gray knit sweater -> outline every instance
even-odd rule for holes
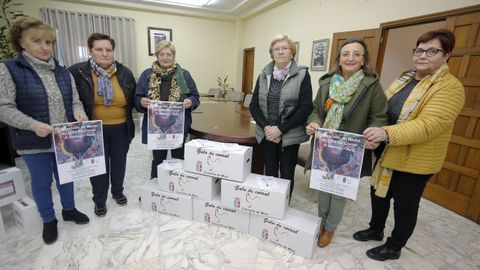
[[[30,130],[34,132],[38,121],[26,115],[17,109],[17,105],[15,101],[16,97],[16,86],[5,64],[0,62],[0,121],[10,126],[20,129]],[[40,60],[23,51],[22,54],[33,68],[40,78],[47,91],[48,102],[50,122],[49,125],[67,122],[67,119],[62,96],[54,75],[55,63],[52,57],[47,63]],[[73,77],[71,75],[73,110],[74,115],[85,114],[82,104],[79,97]],[[46,152],[53,152],[53,146],[49,149],[33,149],[17,151],[21,154],[30,154]]]

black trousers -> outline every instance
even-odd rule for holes
[[[386,243],[393,249],[398,251],[405,246],[408,240],[413,233],[417,220],[419,204],[422,194],[426,185],[432,174],[424,175],[402,172],[394,170],[392,176],[390,185],[386,197],[382,198],[375,195],[375,190],[371,187],[371,196],[372,216],[369,224],[372,229],[379,232],[384,230],[390,207],[390,202],[393,197],[394,203],[394,218],[395,222],[393,230],[390,237],[388,237]]]
[[[264,158],[266,173],[267,176],[279,177],[279,170],[280,172],[280,178],[286,179],[291,181],[290,186],[290,199],[292,194],[294,185],[294,180],[295,168],[297,163],[298,157],[299,144],[292,145],[283,147],[281,142],[277,144],[263,139],[261,143]]]
[[[156,178],[157,176],[157,169],[158,165],[162,163],[167,157],[168,152],[169,150],[154,150],[152,151],[153,157],[151,169],[151,178]],[[172,158],[182,159],[183,161],[184,157],[184,145],[183,143],[181,148],[173,149],[171,151],[170,149]],[[184,139],[184,143],[185,143],[185,137]]]
[[[101,207],[105,206],[110,182],[111,182],[111,193],[113,197],[123,194],[123,186],[126,168],[127,155],[130,142],[126,123],[115,125],[103,125],[103,133],[105,156],[106,174],[91,177],[90,180],[92,186],[93,202]]]

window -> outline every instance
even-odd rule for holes
[[[135,51],[134,22],[133,18],[104,15],[46,8],[42,8],[43,19],[48,24],[57,30],[57,45],[54,53],[59,62],[68,67],[73,64],[87,60],[89,56],[87,41],[89,35],[95,32],[106,34],[113,38],[116,44],[115,51],[115,59],[131,69],[134,74],[136,74],[136,64],[134,54]]]

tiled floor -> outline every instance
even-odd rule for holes
[[[417,227],[414,234],[402,252],[401,259],[394,261],[380,262],[369,259],[365,254],[366,250],[379,244],[379,242],[357,242],[350,236],[356,231],[366,227],[370,216],[370,206],[368,186],[368,179],[362,179],[357,201],[348,202],[343,219],[330,245],[325,248],[317,248],[312,259],[306,259],[289,253],[280,248],[249,235],[212,225],[141,211],[138,200],[141,184],[149,177],[151,154],[139,141],[138,133],[129,151],[125,191],[129,201],[127,206],[119,208],[111,198],[107,201],[108,212],[105,218],[97,218],[94,214],[89,180],[76,183],[76,207],[90,216],[89,225],[78,225],[61,221],[61,208],[55,188],[54,199],[56,212],[59,219],[59,239],[55,244],[48,246],[43,243],[40,234],[28,237],[15,224],[12,208],[8,206],[2,207],[2,214],[6,225],[8,237],[0,242],[0,269],[155,269],[379,269],[480,269],[480,226],[426,200],[422,200]],[[291,206],[300,210],[316,214],[316,205],[313,201],[315,192],[308,188],[308,175],[303,175],[303,168],[297,166],[295,187]],[[23,169],[27,193],[31,195],[28,174],[21,159],[17,159],[18,167]],[[385,234],[390,233],[394,221],[390,215]]]

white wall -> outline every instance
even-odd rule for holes
[[[147,12],[109,7],[97,6],[93,7],[89,5],[47,0],[22,0],[21,2],[24,13],[41,19],[40,7],[47,7],[62,10],[68,10],[118,16],[131,17],[135,19],[137,67],[131,67],[138,77],[144,69],[149,68],[156,57],[148,55],[148,46],[147,27],[172,28],[172,35],[177,51],[177,62],[191,73],[200,92],[208,92],[209,88],[216,87],[217,76],[233,78],[230,82],[234,82],[234,76],[237,66],[235,54],[236,50],[236,26],[235,22],[230,22],[167,14]]]
[[[216,87],[216,77],[228,75],[236,89],[241,90],[243,55],[243,48],[255,47],[255,79],[261,69],[270,59],[268,47],[273,36],[279,33],[288,33],[296,41],[300,41],[299,64],[310,66],[312,40],[332,37],[332,33],[373,28],[378,28],[381,23],[479,4],[479,0],[401,0],[292,0],[253,17],[237,23],[176,15],[81,4],[49,0],[22,0],[22,8],[26,14],[41,18],[40,8],[45,7],[120,16],[133,17],[135,20],[137,55],[136,75],[151,65],[154,58],[147,55],[147,26],[171,28],[173,32],[173,40],[177,47],[177,61],[191,72],[201,92],[207,92],[210,87]],[[311,71],[313,90],[316,92],[318,78],[326,72]]]
[[[244,20],[240,39],[242,43],[240,49],[251,47],[255,47],[255,79],[261,70],[270,59],[268,49],[272,38],[279,33],[287,33],[296,41],[300,41],[299,63],[309,67],[313,40],[325,38],[332,38],[333,33],[374,28],[378,28],[381,23],[433,13],[478,4],[479,0],[400,0],[292,0],[284,4],[257,16]],[[315,93],[318,87],[318,78],[326,72],[310,71],[312,78],[312,86]],[[241,86],[241,68],[236,74]]]

